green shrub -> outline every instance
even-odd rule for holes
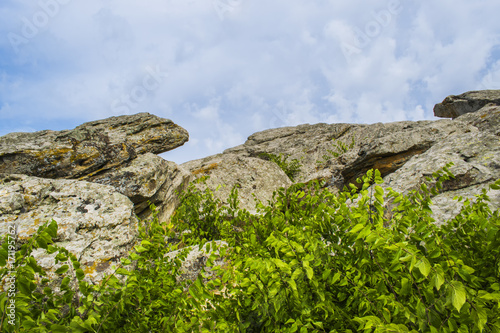
[[[262,153],[258,155],[263,159],[269,160],[275,163],[282,169],[292,182],[295,181],[295,177],[300,171],[301,165],[299,159],[293,159],[289,162],[287,162],[289,155],[281,154],[277,155],[269,153]]]
[[[332,157],[337,158],[347,152],[355,146],[355,140],[353,135],[352,137],[352,141],[348,144],[344,143],[343,141],[332,139],[332,145],[335,150],[327,149],[328,154],[326,154],[322,156],[322,160],[317,161],[318,164],[323,164],[329,161]]]
[[[101,286],[85,284],[76,258],[60,247],[61,261],[69,260],[68,270],[59,272],[62,277],[78,280],[81,296],[68,290],[67,295],[57,296],[48,290],[38,295],[34,275],[43,274],[30,255],[32,248],[40,247],[55,251],[49,244],[58,227],[53,222],[38,232],[33,239],[16,254],[18,285],[16,304],[19,313],[15,328],[2,321],[2,331],[37,332],[359,332],[500,332],[500,218],[498,210],[492,212],[487,204],[489,200],[486,189],[473,201],[465,200],[460,214],[442,226],[437,226],[431,214],[431,197],[439,192],[443,182],[450,178],[449,164],[435,173],[420,189],[405,195],[378,186],[382,181],[378,170],[371,170],[360,180],[361,190],[356,187],[336,195],[321,189],[318,184],[298,184],[275,192],[273,200],[267,205],[259,204],[259,214],[252,215],[237,208],[237,190],[232,190],[230,207],[225,208],[207,191],[201,192],[192,186],[185,194],[173,220],[173,230],[154,219],[141,225],[140,241],[122,267],[116,268],[115,275],[129,277],[125,283],[112,276]],[[219,254],[212,253],[206,265],[217,273],[211,279],[204,271],[193,281],[179,281],[181,262],[187,254],[187,249],[173,260],[164,259],[164,254],[188,244],[199,244],[213,249],[215,244],[208,241],[221,237],[229,246],[219,248]],[[384,202],[390,198],[397,205],[388,221],[384,214]],[[0,309],[5,319],[7,296],[0,293]],[[6,248],[5,241],[0,252],[0,267],[5,266]],[[183,241],[172,244],[164,241],[180,233]],[[214,260],[224,258],[224,266],[214,266]],[[499,180],[489,187],[494,190],[500,189]]]

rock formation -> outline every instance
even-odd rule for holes
[[[265,204],[272,199],[272,194],[278,187],[289,187],[292,183],[283,171],[275,163],[268,161],[252,157],[229,154],[223,154],[206,159],[196,160],[183,164],[182,167],[190,170],[195,177],[209,176],[205,185],[199,183],[198,188],[203,189],[207,187],[214,191],[214,195],[224,203],[226,203],[232,189],[235,185],[238,189],[239,207],[254,213],[256,204],[255,198]]]
[[[59,234],[56,244],[64,246],[79,257],[88,278],[94,282],[101,281],[103,274],[111,274],[111,265],[119,263],[121,257],[126,255],[136,240],[138,217],[143,218],[150,216],[149,202],[158,206],[158,217],[164,221],[169,219],[179,202],[177,193],[183,191],[191,179],[191,175],[175,164],[155,155],[175,148],[188,141],[188,132],[168,119],[163,119],[147,113],[141,113],[136,115],[115,117],[83,124],[72,130],[58,131],[44,131],[32,133],[12,133],[0,138],[0,235],[7,233],[7,225],[16,225],[20,244],[44,223],[53,219],[59,224]],[[51,272],[58,268],[54,264],[54,256],[38,250],[35,256],[42,266]]]
[[[236,186],[239,192],[240,207],[255,213],[255,200],[267,203],[276,189],[293,184],[284,170],[264,157],[262,153],[288,156],[288,161],[297,160],[302,165],[294,182],[320,181],[322,186],[335,193],[373,168],[379,169],[384,179],[383,187],[405,192],[419,188],[428,176],[451,160],[455,165],[450,169],[457,177],[444,183],[444,191],[432,198],[435,223],[444,223],[458,213],[460,205],[453,197],[460,196],[471,198],[500,177],[500,91],[481,91],[448,97],[434,108],[436,116],[452,118],[433,121],[404,121],[382,124],[309,124],[265,130],[251,135],[245,143],[216,155],[188,162],[178,166],[155,155],[182,145],[188,138],[187,132],[173,122],[144,113],[131,116],[114,117],[81,125],[74,130],[55,132],[13,133],[0,138],[0,235],[5,233],[7,223],[17,224],[20,238],[24,239],[33,233],[38,225],[53,218],[58,222],[60,233],[57,242],[80,256],[90,278],[96,281],[129,250],[137,233],[136,213],[140,218],[148,216],[148,201],[158,206],[160,219],[168,220],[178,204],[178,195],[193,178],[209,176],[205,184],[197,184],[201,188],[208,187],[226,204],[231,189]],[[204,264],[207,254],[194,247],[184,266],[186,277],[193,276]],[[491,208],[500,208],[500,191],[491,191]],[[37,257],[47,268],[54,264],[50,256],[37,252]],[[390,213],[391,201],[386,205]]]
[[[443,222],[457,212],[457,203],[451,199],[456,195],[472,198],[490,183],[500,178],[500,106],[496,105],[500,96],[500,90],[468,93],[445,99],[447,114],[455,119],[445,119],[434,121],[406,121],[365,125],[359,124],[310,124],[266,130],[251,135],[244,144],[227,150],[220,154],[182,164],[196,176],[203,173],[210,174],[216,172],[218,165],[225,162],[231,164],[231,172],[224,171],[214,174],[217,181],[206,184],[213,190],[220,184],[232,184],[249,170],[244,163],[228,162],[262,158],[261,153],[282,154],[289,155],[289,160],[296,159],[303,165],[296,179],[299,183],[320,180],[331,191],[336,192],[363,175],[371,168],[379,169],[387,185],[403,193],[419,187],[426,177],[450,161],[456,164],[450,171],[457,173],[457,178],[446,185],[445,192],[434,198],[436,221]],[[257,185],[261,180],[255,175],[243,184],[246,199],[254,192],[257,198],[268,197],[272,191],[283,184],[270,181],[265,189]],[[492,197],[492,205],[500,206],[500,198],[495,193]],[[463,100],[468,100],[467,115],[464,111]],[[348,149],[342,150],[341,144]],[[338,153],[337,158],[331,153]],[[268,163],[262,159],[260,163]]]
[[[154,155],[168,151],[180,146],[188,140],[188,134],[186,130],[170,121],[147,113],[140,113],[135,115],[114,117],[83,124],[72,130],[56,131],[45,131],[30,133],[11,133],[0,138],[0,174],[22,174],[39,177],[56,179],[60,178],[84,180],[114,186],[117,191],[129,197],[136,205],[136,213],[142,218],[149,214],[148,200],[159,205],[161,218],[168,219],[173,209],[172,194],[176,191],[182,191],[190,179],[188,174],[179,170],[175,164]]]
[[[38,227],[53,219],[58,223],[58,234],[55,245],[63,246],[79,258],[83,269],[89,279],[95,282],[101,281],[103,275],[112,273],[111,266],[120,262],[120,258],[126,255],[135,241],[137,234],[137,223],[132,202],[125,196],[119,193],[111,186],[96,184],[84,181],[46,179],[23,175],[14,175],[0,174],[0,236],[6,234],[9,225],[15,225],[17,229],[17,246],[21,245],[37,231]],[[54,260],[55,254],[50,255],[44,250],[36,250],[34,255],[41,266],[51,272],[55,271],[61,264],[54,266]]]
[[[70,178],[83,180],[106,170],[114,168],[134,159],[139,155],[149,152],[156,154],[162,153],[175,148],[185,143],[188,139],[188,132],[168,119],[164,119],[145,113],[140,113],[135,115],[115,117],[83,124],[72,130],[56,131],[45,131],[30,133],[10,133],[0,138],[0,173],[14,173],[47,178]]]

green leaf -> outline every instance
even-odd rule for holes
[[[461,282],[457,281],[452,281],[449,287],[450,297],[451,295],[451,301],[453,305],[457,310],[459,312],[466,300],[466,294],[465,289]]]
[[[410,291],[410,286],[409,279],[405,278],[404,277],[401,281],[401,289],[400,291],[401,295],[408,295]]]
[[[84,277],[85,275],[83,270],[81,269],[77,269],[76,272],[76,276],[79,281],[81,281]]]
[[[431,270],[431,266],[430,263],[427,258],[423,258],[419,263],[414,266],[418,268],[419,268],[420,272],[426,277],[428,276]]]
[[[365,226],[365,224],[364,223],[360,223],[356,225],[351,229],[350,233],[354,233],[353,234],[358,232],[364,228]]]
[[[484,294],[479,294],[479,298],[486,300],[493,300],[500,301],[500,293],[486,293]]]
[[[50,326],[50,328],[51,332],[56,333],[64,333],[69,332],[69,329],[64,326],[56,324],[54,324]],[[82,332],[84,331],[79,331]],[[77,330],[76,332],[78,332]]]
[[[68,265],[64,265],[62,266],[58,269],[55,272],[55,273],[60,275],[66,273],[68,271],[69,267]]]
[[[131,275],[133,274],[129,271],[121,267],[116,270],[116,274],[123,275]]]
[[[306,268],[305,266],[306,274],[310,281],[313,277],[313,269],[311,267],[307,266]]]
[[[140,245],[136,245],[138,246],[135,246],[136,251],[140,253],[148,251],[148,249]]]
[[[480,331],[482,331],[484,327],[488,320],[487,319],[487,312],[484,308],[477,306],[476,305],[476,309],[473,309],[472,312],[472,316],[474,320],[475,323]]]
[[[443,284],[445,280],[444,275],[444,273],[441,267],[437,265],[435,269],[436,269],[436,273],[434,276],[434,285],[438,291]]]

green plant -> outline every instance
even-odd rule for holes
[[[343,142],[343,141],[332,139],[332,144],[335,151],[333,150],[327,149],[328,154],[326,154],[322,156],[322,160],[316,162],[319,164],[323,164],[327,162],[331,157],[337,158],[348,151],[354,147],[355,143],[354,135],[353,137],[352,135],[352,139],[350,144],[349,145]]]
[[[289,155],[281,154],[277,155],[270,153],[264,153],[259,154],[260,157],[271,161],[275,163],[282,169],[292,182],[295,181],[295,177],[300,171],[301,165],[299,159],[293,159],[289,162],[287,162]]]
[[[259,214],[253,215],[237,208],[237,191],[233,188],[229,207],[221,206],[209,190],[201,191],[192,186],[186,193],[171,225],[161,224],[155,218],[141,224],[138,243],[128,258],[99,286],[85,284],[77,260],[60,247],[60,260],[72,262],[59,272],[64,281],[77,279],[81,295],[66,289],[70,293],[58,296],[46,289],[43,297],[37,293],[37,281],[34,274],[43,274],[30,255],[32,249],[40,247],[55,251],[49,244],[57,231],[55,221],[40,230],[16,256],[19,289],[15,304],[20,312],[15,328],[2,321],[2,331],[37,332],[270,332],[500,332],[500,213],[489,209],[486,189],[473,200],[456,198],[464,203],[461,212],[442,226],[436,225],[431,213],[431,197],[439,193],[444,183],[453,177],[448,164],[433,174],[420,188],[405,195],[381,187],[382,179],[379,170],[370,170],[359,181],[361,189],[353,185],[336,196],[316,184],[295,184],[289,188],[277,190],[268,205],[258,203]],[[182,275],[181,265],[189,250],[183,245],[199,245],[212,251],[205,267],[194,281],[179,279]],[[0,250],[0,276],[5,277],[6,242]],[[389,221],[386,217],[384,202],[389,198],[396,204]],[[6,297],[4,292],[0,297],[0,309],[5,319]],[[188,235],[175,244],[164,241],[179,234]],[[174,259],[164,258],[165,253],[182,249]],[[224,239],[228,245],[216,247],[211,240]],[[500,190],[499,180],[490,186],[491,190]]]

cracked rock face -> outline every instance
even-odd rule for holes
[[[46,178],[70,178],[84,180],[101,172],[115,168],[134,159],[139,155],[149,152],[157,154],[171,150],[184,144],[188,139],[187,131],[170,120],[157,117],[148,113],[140,113],[135,115],[113,117],[83,124],[72,130],[56,131],[43,131],[31,133],[10,133],[0,138],[0,173],[21,174]]]
[[[53,219],[58,223],[58,234],[55,245],[63,246],[79,258],[88,279],[94,282],[99,282],[104,274],[112,273],[111,266],[120,262],[120,258],[126,255],[134,243],[137,232],[137,220],[135,216],[133,203],[125,196],[117,192],[113,187],[109,186],[74,180],[59,180],[45,179],[23,175],[0,174],[0,235],[7,234],[9,224],[17,227],[17,244],[18,248],[37,231],[38,227]],[[61,264],[55,265],[54,260],[55,254],[50,255],[44,250],[39,249],[34,252],[35,259],[50,272],[54,272]]]

